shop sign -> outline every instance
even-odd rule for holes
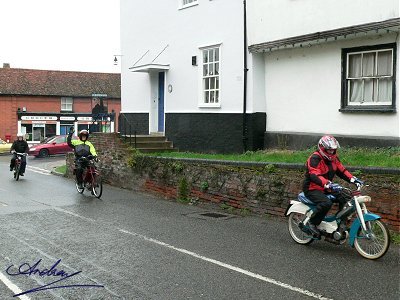
[[[77,120],[80,121],[92,121],[92,117],[78,117]]]
[[[21,120],[27,120],[38,121],[55,120],[56,122],[57,118],[56,116],[23,116],[22,115]]]
[[[67,116],[60,116],[60,120],[65,121],[75,121],[75,117]]]

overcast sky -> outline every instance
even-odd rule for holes
[[[0,0],[0,67],[3,67],[3,63],[10,63],[12,67],[18,68],[99,72],[120,72],[120,65],[114,66],[113,62],[114,54],[120,54],[120,21],[119,0]]]

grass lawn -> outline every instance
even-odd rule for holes
[[[309,149],[298,151],[284,150],[265,150],[253,152],[249,151],[243,154],[207,154],[184,152],[157,153],[149,154],[147,155],[153,155],[166,157],[187,158],[197,158],[223,160],[242,161],[282,163],[300,163],[304,164],[314,149]],[[345,166],[381,167],[400,168],[400,147],[394,147],[390,148],[341,148],[338,152],[341,161]]]
[[[66,165],[61,165],[63,166],[60,166],[56,168],[55,169],[56,172],[64,174],[66,173]]]

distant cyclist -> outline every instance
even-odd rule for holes
[[[81,130],[78,135],[79,140],[72,140],[72,134],[75,132],[72,126],[69,131],[69,136],[68,134],[67,142],[70,147],[74,149],[75,157],[76,175],[76,179],[79,187],[82,188],[83,186],[83,180],[82,175],[87,166],[88,161],[80,161],[78,158],[85,157],[92,155],[96,161],[97,155],[95,148],[92,143],[88,141],[89,137],[89,132],[86,130]]]
[[[10,171],[14,171],[13,170],[15,166],[15,161],[17,157],[17,152],[20,153],[27,153],[29,152],[29,148],[28,144],[24,139],[24,134],[18,132],[17,136],[17,140],[14,141],[10,149],[10,151],[13,155],[10,164]],[[25,171],[26,167],[26,156],[21,156],[20,176],[24,176]]]

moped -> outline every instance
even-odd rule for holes
[[[338,244],[343,244],[348,240],[349,245],[355,248],[360,255],[368,259],[377,259],[383,256],[389,248],[390,242],[390,234],[384,222],[383,223],[380,216],[367,210],[366,203],[371,202],[371,197],[360,193],[363,186],[360,184],[355,191],[341,186],[340,193],[347,201],[341,210],[334,215],[326,216],[318,227],[319,231],[326,241]],[[298,196],[298,200],[291,200],[285,214],[289,216],[288,221],[288,226],[289,232],[294,241],[303,245],[307,245],[320,238],[314,237],[309,229],[309,221],[311,216],[316,208],[316,205],[301,192]],[[328,197],[334,202],[337,197],[328,193]]]
[[[88,155],[90,156],[84,156],[77,159],[77,163],[78,162],[85,166],[85,169],[83,175],[83,185],[81,186],[75,181],[77,191],[81,194],[84,192],[85,188],[91,192],[96,198],[100,198],[103,190],[102,179],[100,172],[96,166],[94,160],[94,156]],[[74,175],[76,171],[74,168]]]
[[[14,172],[13,175],[15,180],[18,181],[21,173],[20,170],[22,162],[22,157],[26,157],[27,155],[27,153],[21,153],[15,152],[16,156],[14,168]]]

